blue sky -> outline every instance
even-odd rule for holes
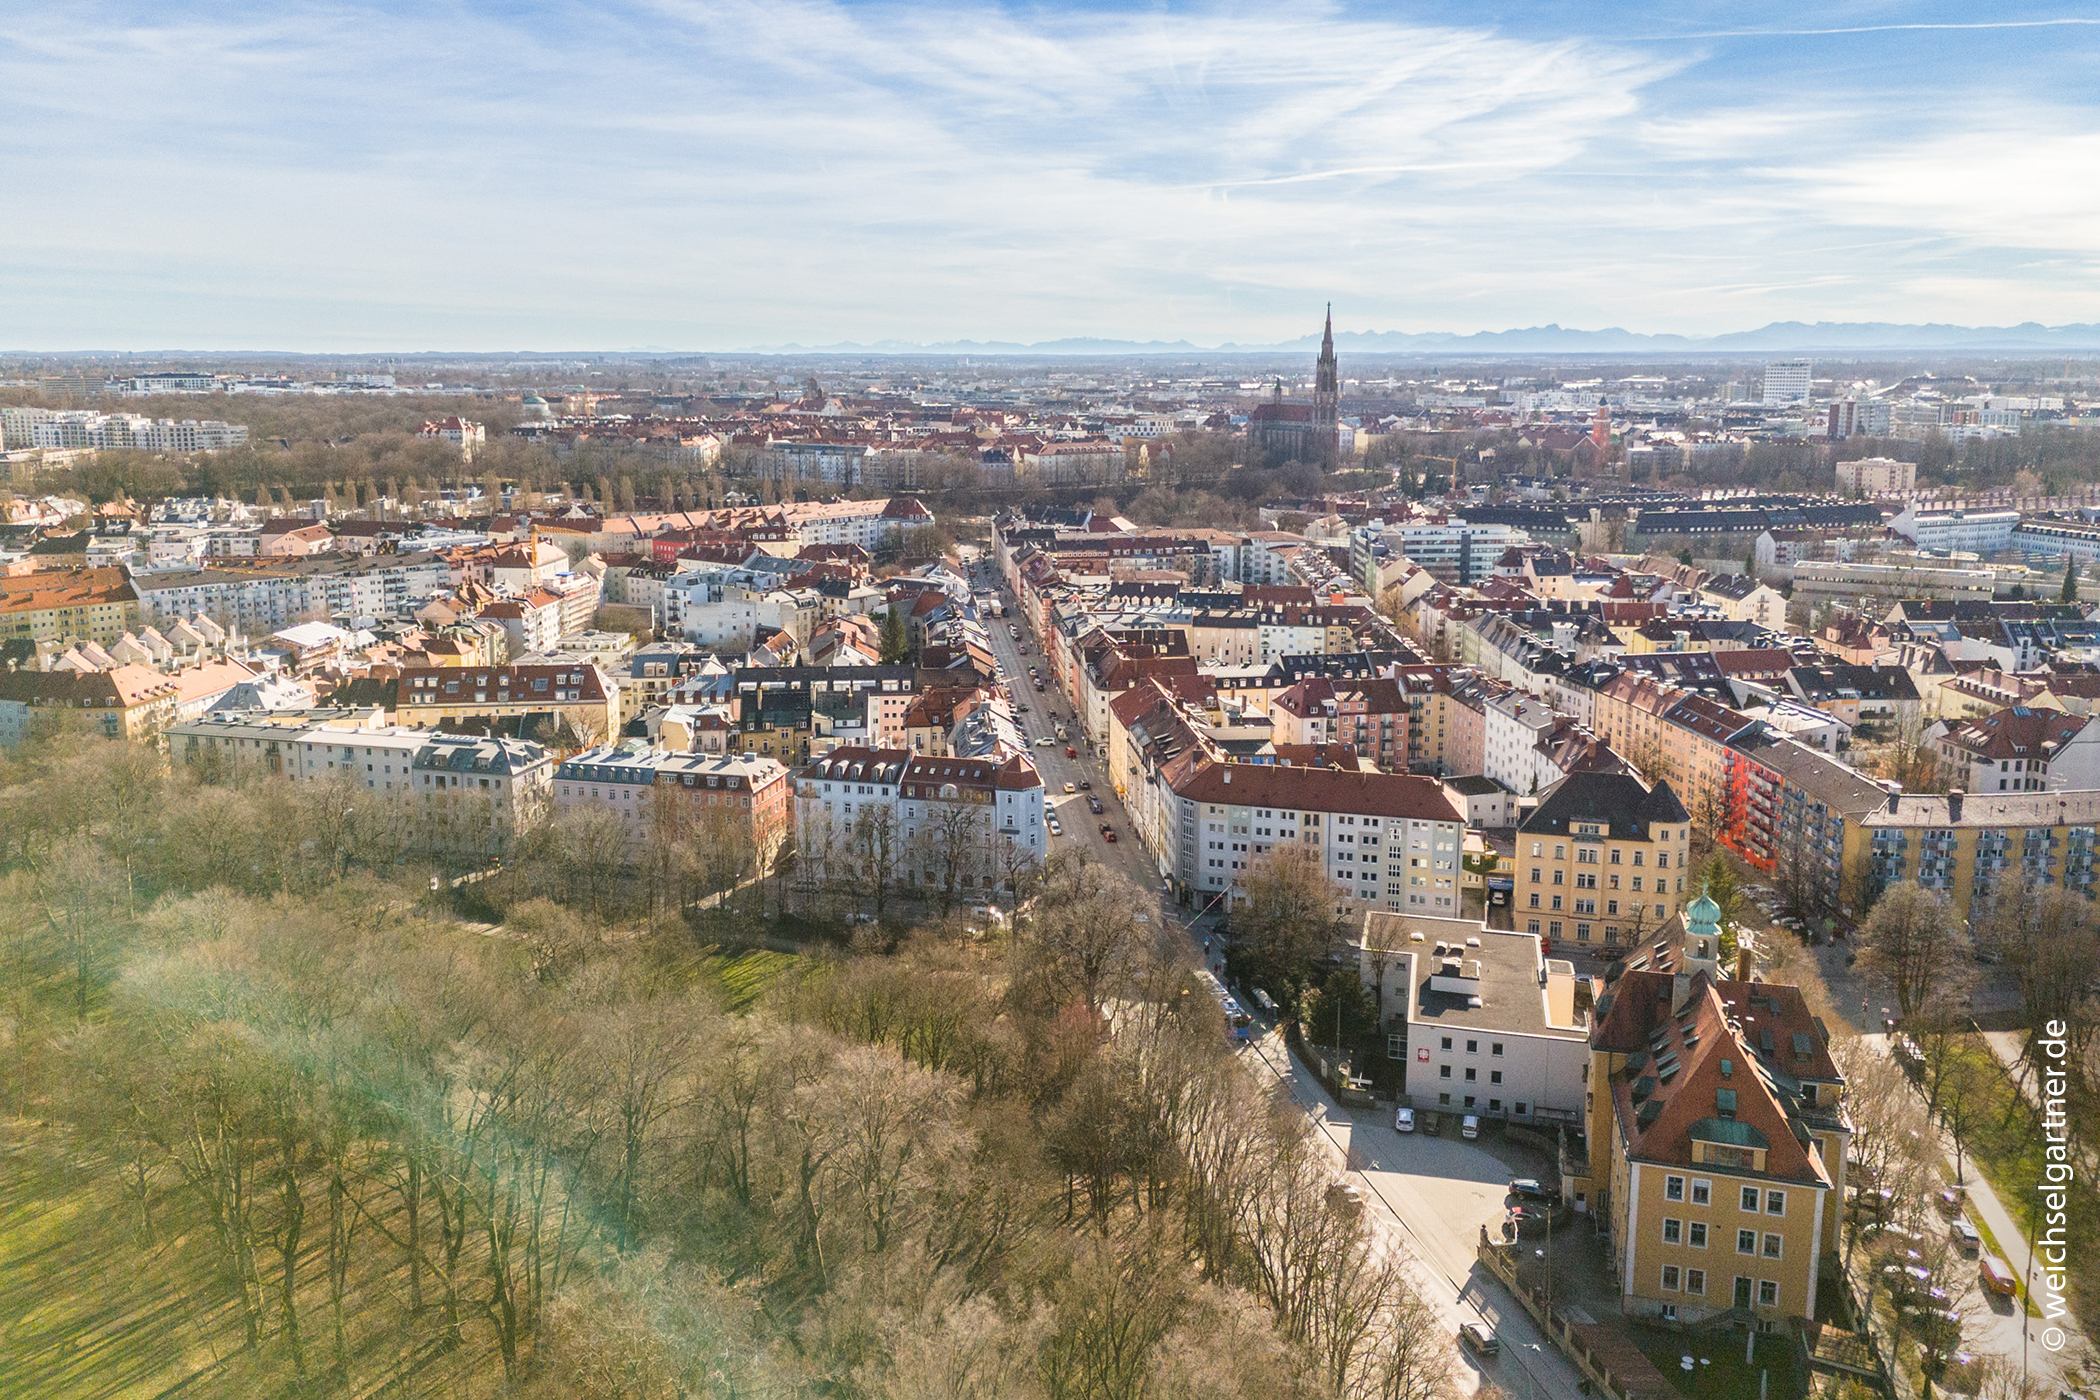
[[[1468,331],[1543,324],[1708,334],[1784,319],[1986,323],[2100,321],[2100,10],[2035,3],[1065,5],[749,3],[108,5],[71,0],[19,9],[1,63],[0,348],[721,349],[788,342],[1109,337],[1257,342],[1302,334],[1330,298],[1345,329]]]

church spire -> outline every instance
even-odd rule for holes
[[[1329,303],[1316,373],[1313,409],[1314,446],[1320,461],[1331,466],[1338,453],[1338,426],[1339,390],[1338,369],[1333,342],[1331,302]]]

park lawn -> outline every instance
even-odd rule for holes
[[[1800,1400],[1792,1343],[1784,1333],[1758,1336],[1754,1363],[1745,1365],[1745,1335],[1737,1329],[1723,1329],[1708,1333],[1686,1332],[1627,1323],[1629,1337],[1667,1379],[1691,1400],[1760,1400],[1760,1371],[1769,1373],[1764,1400]],[[1689,1353],[1696,1360],[1693,1372],[1681,1369],[1681,1358]],[[1704,1359],[1712,1364],[1696,1364]]]
[[[781,974],[797,962],[795,955],[763,949],[736,954],[726,954],[718,950],[708,955],[702,966],[702,974],[720,988],[728,1009],[739,1014],[748,1009]]]
[[[309,1228],[298,1276],[309,1376],[301,1381],[276,1326],[274,1293],[266,1338],[256,1350],[245,1350],[239,1310],[212,1248],[208,1221],[189,1196],[164,1175],[153,1188],[154,1244],[142,1245],[137,1202],[119,1186],[118,1164],[87,1157],[61,1131],[17,1118],[0,1123],[0,1397],[51,1400],[302,1400],[314,1394],[328,1354],[322,1230]],[[353,1393],[438,1394],[456,1400],[493,1400],[503,1389],[502,1366],[486,1327],[471,1326],[464,1345],[444,1345],[435,1307],[420,1324],[405,1325],[398,1313],[405,1271],[392,1250],[372,1249],[367,1226],[363,1254],[348,1276],[346,1327]],[[377,1220],[399,1233],[399,1215],[377,1202]],[[263,1269],[266,1286],[276,1284],[274,1258]]]

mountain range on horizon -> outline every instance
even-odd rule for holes
[[[1492,332],[1336,331],[1337,350],[1405,355],[1458,352],[1498,355],[1537,354],[1676,354],[2009,351],[2056,352],[2100,349],[2100,323],[2080,323],[2051,327],[2031,321],[2008,327],[1967,327],[1941,323],[1823,322],[1773,322],[1757,329],[1704,337],[1634,332],[1615,327],[1598,330],[1567,329],[1557,324]],[[1089,356],[1126,355],[1280,354],[1318,348],[1319,335],[1263,344],[1227,343],[1207,347],[1186,341],[1138,341],[1078,336],[1034,343],[960,340],[928,343],[891,340],[814,345],[786,344],[746,347],[742,354],[919,354]]]

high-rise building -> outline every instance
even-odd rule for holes
[[[1812,388],[1812,363],[1805,359],[1766,363],[1765,369],[1762,401],[1766,406],[1805,403],[1810,399]]]

